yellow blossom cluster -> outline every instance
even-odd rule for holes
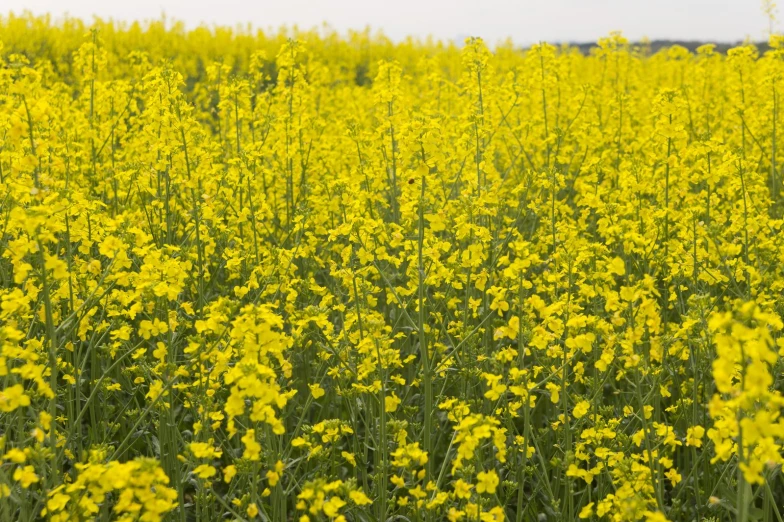
[[[469,38],[461,44],[409,39],[398,43],[371,32],[193,28],[169,20],[127,24],[23,15],[0,16],[0,520],[123,520],[316,522],[605,520],[609,521],[782,520],[784,501],[784,199],[781,150],[784,38],[774,34],[765,46],[742,44],[722,54],[715,46],[653,50],[613,32],[589,51],[541,43],[526,49]]]

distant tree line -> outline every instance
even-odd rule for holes
[[[671,47],[675,45],[679,45],[686,48],[692,52],[702,45],[709,43],[714,43],[716,52],[725,53],[732,48],[743,44],[744,42],[740,41],[732,42],[713,42],[694,40],[652,40],[650,41],[634,42],[633,45],[647,48],[650,54],[653,54],[664,48]],[[584,54],[589,54],[591,50],[598,47],[595,42],[584,42],[582,43],[569,43],[570,46],[578,48]],[[769,44],[766,42],[752,42],[757,48],[762,55],[770,49]]]

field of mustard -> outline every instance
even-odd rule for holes
[[[679,46],[655,53],[612,33],[589,55],[543,43],[526,50],[471,38],[462,46],[428,40],[395,42],[371,33],[187,29],[174,23],[123,24],[8,15],[0,24],[0,520],[436,522],[725,520],[781,522],[784,514],[784,233],[784,201],[781,98],[784,93],[784,40],[774,35],[764,56],[747,44],[720,55],[708,44],[693,53]]]

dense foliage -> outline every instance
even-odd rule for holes
[[[542,43],[524,51],[471,38],[461,47],[429,41],[393,42],[370,33],[260,32],[107,23],[11,16],[0,19],[0,456],[0,519],[5,520],[173,520],[358,521],[699,520],[783,520],[784,254],[781,155],[778,145],[784,49],[776,35],[764,56],[749,44],[718,55],[709,44],[693,53],[677,46],[655,53],[611,34],[588,56]]]

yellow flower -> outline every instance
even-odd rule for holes
[[[668,470],[665,474],[665,475],[670,481],[673,487],[680,483],[682,479],[682,476],[678,473],[676,469],[673,468]]]
[[[686,445],[696,447],[698,448],[702,446],[702,439],[705,433],[705,429],[701,426],[695,426],[687,428],[686,441]]]
[[[115,257],[117,253],[125,249],[125,245],[116,237],[111,235],[104,238],[99,247],[99,253],[111,259]]]
[[[255,429],[248,429],[245,434],[241,439],[244,445],[244,449],[243,458],[253,461],[258,461],[260,457],[261,446],[255,439]]]
[[[447,517],[450,522],[458,522],[464,517],[465,513],[464,511],[458,510],[453,507],[450,507],[447,513]]]
[[[356,466],[356,462],[355,455],[351,453],[342,450],[341,455],[342,457],[353,466]]]
[[[548,382],[545,386],[550,393],[550,399],[553,404],[558,404],[560,400],[560,393],[561,387],[556,384],[552,382]]]
[[[578,419],[583,417],[588,412],[590,408],[590,403],[586,399],[582,401],[578,402],[575,406],[573,410],[573,416]]]
[[[366,496],[364,492],[358,490],[354,490],[349,493],[349,497],[354,504],[358,506],[368,505],[372,504],[372,500]]]
[[[625,263],[623,259],[619,257],[614,257],[610,262],[608,266],[608,271],[612,274],[616,275],[621,276],[625,275],[626,271]]]
[[[156,380],[150,384],[148,392],[146,395],[147,398],[151,399],[151,401],[155,401],[160,397],[163,392],[164,385],[162,381]]]
[[[285,466],[282,461],[278,460],[275,465],[274,470],[268,470],[266,474],[269,484],[272,487],[276,486],[283,472]]]
[[[595,503],[594,502],[590,502],[583,507],[578,515],[580,519],[585,519],[590,518],[593,514],[593,508]]]
[[[11,412],[20,407],[25,407],[30,405],[30,398],[24,393],[24,389],[22,385],[16,384],[0,391],[0,411],[7,412]]]
[[[216,474],[216,470],[212,465],[203,464],[196,467],[193,471],[195,475],[202,479],[207,479],[212,477]]]
[[[33,484],[39,482],[39,478],[34,471],[34,467],[29,465],[22,467],[17,467],[13,474],[13,479],[21,484],[22,487],[26,489],[30,487]]]
[[[669,520],[664,514],[658,511],[655,512],[649,511],[644,512],[645,518],[645,522],[668,522]]]
[[[17,448],[12,448],[6,452],[3,458],[17,464],[21,464],[25,462],[27,458],[25,452]]]
[[[396,411],[401,401],[399,397],[393,392],[385,397],[385,407],[387,412],[392,412]]]
[[[325,391],[324,390],[320,385],[321,384],[315,383],[317,384],[312,384],[308,385],[310,389],[312,395],[314,399],[318,399],[325,395]]]
[[[214,447],[211,440],[210,442],[193,442],[188,445],[188,447],[195,458],[202,458],[209,459],[218,458],[222,455],[222,451]]]
[[[457,498],[463,499],[467,499],[470,497],[473,486],[459,478],[453,485],[454,493]]]
[[[70,496],[60,492],[56,492],[47,502],[47,509],[51,512],[55,512],[63,510],[67,504],[70,500]]]
[[[497,474],[493,469],[487,472],[479,472],[477,475],[477,481],[476,489],[478,493],[495,494],[499,482],[499,478]]]
[[[328,501],[323,504],[323,514],[332,519],[338,515],[338,511],[347,503],[337,496],[332,496]]]

